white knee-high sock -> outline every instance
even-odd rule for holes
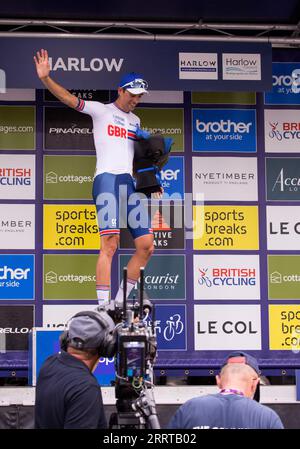
[[[127,299],[128,297],[135,286],[137,282],[137,280],[135,280],[127,278],[126,289],[126,295]],[[123,281],[122,279],[119,289],[115,298],[115,302],[118,303],[122,303],[123,301],[123,291],[124,293],[123,285]]]
[[[110,285],[97,284],[96,287],[97,298],[98,300],[99,305],[103,305],[104,306],[110,303]]]

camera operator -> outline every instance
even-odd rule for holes
[[[35,414],[35,428],[81,429],[108,428],[104,412],[101,390],[96,378],[92,373],[96,367],[100,357],[112,357],[115,353],[115,345],[114,323],[110,316],[103,310],[83,311],[73,316],[68,324],[68,328],[60,337],[61,352],[49,357],[43,364],[39,373],[36,389]]]

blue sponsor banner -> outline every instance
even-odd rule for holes
[[[265,93],[265,104],[284,104],[289,105],[300,104],[299,88],[300,84],[300,80],[298,74],[296,77],[296,71],[300,71],[300,63],[281,63],[277,62],[272,64],[273,69],[272,84],[272,91]]]
[[[1,53],[0,68],[6,77],[7,88],[42,88],[42,83],[37,77],[33,60],[33,55],[41,48],[47,49],[51,60],[52,75],[56,81],[62,84],[67,88],[84,89],[116,89],[122,75],[138,68],[143,68],[143,75],[147,80],[151,90],[224,91],[250,91],[255,92],[271,90],[272,83],[272,46],[267,43],[210,42],[178,41],[155,41],[150,35],[148,40],[109,39],[105,40],[75,38],[77,39],[55,38],[19,38],[12,36],[0,39]],[[256,76],[244,79],[223,79],[222,54],[230,54],[230,59],[235,66],[243,61],[246,57],[241,58],[241,54],[251,56],[261,61],[259,72]],[[214,64],[211,69],[207,70],[207,64]],[[20,67],[22,67],[22,76],[20,76]]]
[[[163,199],[168,199],[172,196],[172,199],[180,199],[180,200],[184,198],[184,158],[181,156],[171,156],[167,164],[163,168],[160,173],[162,187],[164,188],[164,192]]]
[[[165,350],[163,351],[172,350],[186,350],[186,309],[185,305],[162,305],[160,304],[155,306],[156,322],[156,330],[158,351]]]
[[[300,158],[266,158],[266,173],[267,201],[300,201]]]
[[[151,300],[178,299],[185,299],[186,295],[185,280],[185,255],[156,255],[152,256],[145,269],[144,280],[144,289],[146,294]],[[128,263],[131,256],[127,255],[119,255],[119,279],[121,279],[123,275],[123,267],[127,266]],[[136,286],[129,295],[129,298],[136,298],[139,293],[137,286]]]
[[[17,254],[12,255],[6,254],[0,254],[0,299],[10,300],[11,299],[25,299],[30,300],[34,299],[34,256],[25,254],[21,255]]]
[[[193,109],[192,114],[193,141],[192,146],[192,151],[215,152],[256,152],[256,113],[254,110],[232,109]]]

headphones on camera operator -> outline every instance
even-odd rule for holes
[[[82,311],[74,315],[68,322],[68,329],[61,334],[59,340],[61,349],[67,351],[68,345],[79,350],[97,349],[99,357],[113,357],[116,352],[116,344],[115,325],[112,319],[105,310],[99,309],[101,310],[96,309],[95,311]]]

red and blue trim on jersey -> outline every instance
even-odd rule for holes
[[[130,130],[130,128],[127,132],[127,136],[129,140],[131,140],[136,141],[137,139],[136,132],[134,130]]]
[[[82,111],[84,109],[85,105],[85,104],[84,100],[83,100],[79,98],[78,97],[78,102],[76,107],[75,109],[79,111]]]
[[[120,233],[120,229],[103,229],[105,230],[100,230],[99,232],[100,236],[111,235],[119,235]]]

